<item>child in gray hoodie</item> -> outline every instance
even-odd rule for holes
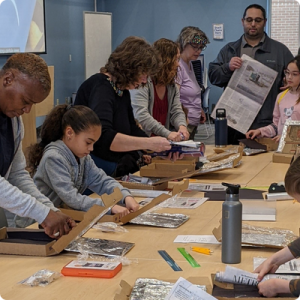
[[[124,197],[121,201],[126,207],[115,205],[112,209],[113,214],[120,213],[122,217],[133,211],[138,210],[139,205],[130,194],[128,189],[124,188],[114,179],[106,175],[104,171],[96,166],[89,154],[93,149],[94,142],[97,142],[101,134],[101,124],[99,118],[90,108],[83,106],[57,105],[50,113],[47,117],[41,129],[41,142],[32,146],[29,153],[29,165],[33,171],[37,168],[34,178],[34,181],[40,191],[50,199],[56,207],[60,207],[65,204],[72,209],[86,211],[95,204],[103,206],[102,198],[92,198],[82,194],[87,188],[99,195],[106,193],[110,195],[117,186],[121,191]]]

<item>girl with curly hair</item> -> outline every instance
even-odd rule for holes
[[[180,54],[178,46],[174,41],[163,38],[155,42],[153,46],[155,50],[159,53],[162,60],[163,66],[157,74],[148,78],[148,80],[144,87],[131,91],[132,103],[135,118],[139,121],[143,129],[149,136],[152,135],[163,136],[170,140],[175,141],[187,140],[189,138],[189,134],[187,130],[186,118],[181,105],[179,91],[175,83],[175,77],[176,77],[179,64]]]
[[[76,95],[75,104],[88,106],[97,114],[102,124],[102,134],[99,140],[95,143],[94,150],[91,155],[97,166],[101,168],[109,175],[116,177],[135,172],[139,169],[138,161],[140,161],[141,155],[138,150],[148,149],[159,152],[171,149],[170,144],[166,138],[160,137],[153,137],[149,138],[137,125],[134,119],[131,103],[129,89],[134,89],[147,82],[147,77],[155,75],[160,68],[161,63],[155,51],[144,39],[137,37],[128,37],[120,44],[110,56],[106,65],[100,69],[100,73],[93,75],[81,85]]]

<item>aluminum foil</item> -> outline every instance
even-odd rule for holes
[[[80,237],[69,244],[65,249],[67,251],[85,253],[94,255],[115,256],[123,256],[133,248],[135,244],[133,243],[117,241],[102,239],[96,239]]]
[[[243,151],[246,156],[255,155],[260,153],[267,152],[266,150],[262,149],[258,149],[244,148]]]
[[[226,167],[224,166],[229,166],[233,167],[233,162],[240,157],[240,153],[236,153],[225,159],[214,162],[211,162],[204,164],[200,172],[213,169],[222,169]]]
[[[242,224],[242,244],[249,244],[259,246],[271,247],[276,248],[283,248],[293,241],[298,238],[292,231],[283,229],[273,228],[254,226],[246,224]]]
[[[172,288],[174,284],[174,283],[167,282],[154,279],[142,278],[138,278],[140,279],[137,279],[130,295],[129,300],[164,300]],[[206,287],[202,285],[196,285],[204,291],[206,291]]]
[[[293,142],[297,143],[297,141],[300,145],[300,139],[298,136],[298,132],[300,129],[300,121],[292,120],[286,120],[285,125],[284,123],[282,134],[280,139],[278,148],[276,152],[282,152],[286,143],[286,138],[289,137]]]
[[[135,224],[142,225],[146,225],[159,227],[170,228],[176,228],[180,226],[188,220],[189,218],[188,216],[181,214],[156,213],[143,213],[130,221],[130,223]]]
[[[225,151],[220,153],[216,153],[207,157],[209,161],[213,161],[222,159],[230,154],[234,154],[239,153],[239,150],[240,146],[233,146],[233,147]]]

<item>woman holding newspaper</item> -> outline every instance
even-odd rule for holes
[[[277,141],[279,141],[281,136],[284,124],[287,119],[296,120],[300,120],[300,105],[298,105],[300,102],[300,57],[298,54],[288,65],[285,71],[284,71],[286,83],[288,88],[279,94],[277,97],[273,114],[273,123],[267,126],[263,127],[253,130],[251,130],[246,133],[246,137],[253,139],[257,137],[268,137],[272,138]]]

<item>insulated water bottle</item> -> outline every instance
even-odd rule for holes
[[[229,264],[236,264],[241,262],[241,248],[242,226],[242,204],[239,200],[239,191],[240,185],[236,185],[224,183],[221,185],[227,186],[226,193],[226,199],[223,203],[222,208],[222,262]]]
[[[215,129],[215,146],[218,147],[223,147],[227,146],[228,136],[227,138],[228,133],[227,124],[226,114],[226,110],[222,108],[220,108],[216,110]]]

